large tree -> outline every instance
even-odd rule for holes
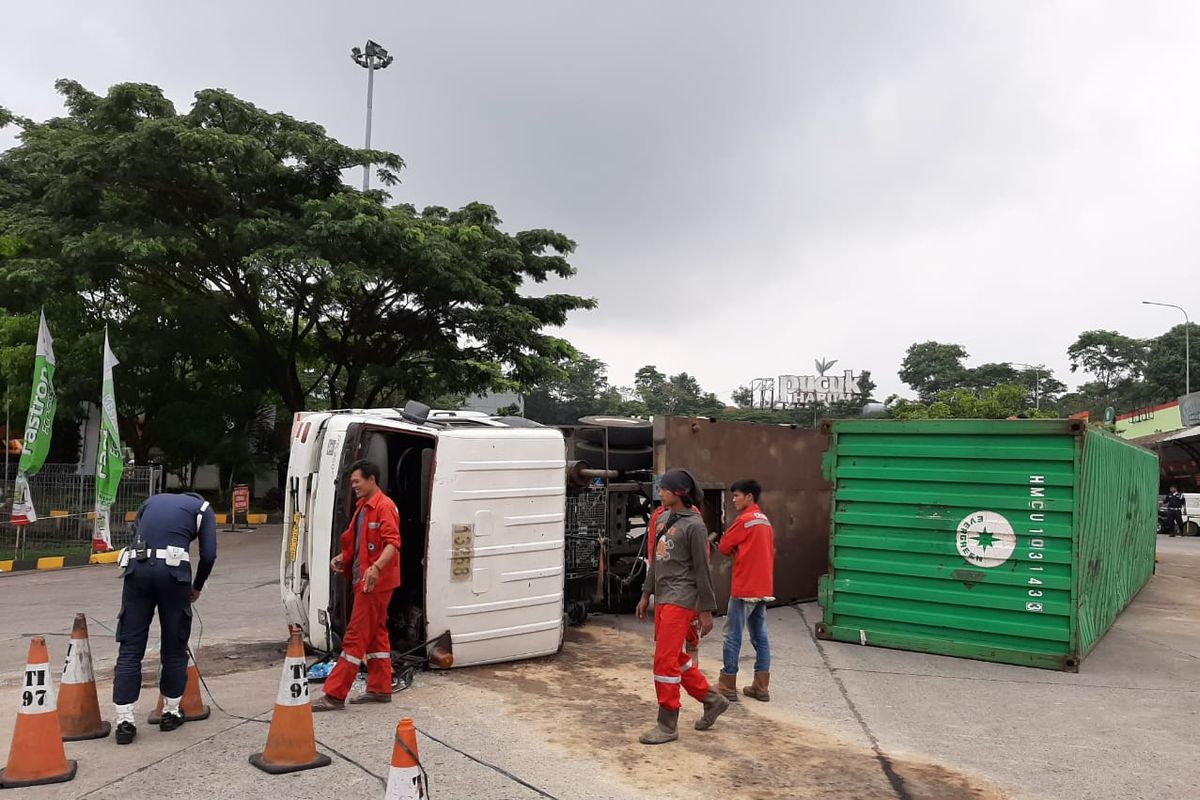
[[[617,390],[610,385],[607,375],[607,364],[583,354],[579,354],[567,363],[562,374],[545,381],[528,394],[525,399],[525,415],[529,418],[545,424],[576,424],[581,417],[596,414],[613,414],[621,412],[622,400]]]
[[[1067,350],[1072,373],[1081,370],[1094,376],[1096,380],[1111,390],[1124,383],[1141,381],[1146,365],[1148,346],[1146,342],[1108,330],[1092,330],[1083,332]]]
[[[1092,376],[1094,380],[1083,384],[1078,391],[1064,398],[1062,409],[1068,413],[1086,410],[1095,415],[1103,415],[1106,408],[1111,407],[1118,413],[1151,404],[1161,399],[1145,379],[1150,343],[1109,330],[1084,331],[1067,350],[1072,372],[1081,371]]]
[[[476,202],[458,210],[388,206],[383,192],[362,193],[344,184],[344,171],[373,163],[384,186],[395,186],[403,162],[396,154],[347,148],[316,125],[265,111],[220,89],[199,91],[189,112],[179,113],[156,86],[120,83],[100,97],[72,81],[59,81],[69,115],[38,124],[0,110],[0,124],[14,120],[21,128],[21,144],[0,156],[0,302],[12,313],[81,298],[94,324],[163,323],[186,306],[189,337],[178,339],[179,359],[208,363],[193,350],[219,345],[245,370],[254,390],[277,396],[291,412],[311,405],[369,405],[533,384],[557,373],[572,349],[545,329],[563,324],[571,310],[593,307],[593,301],[567,294],[528,295],[527,285],[574,274],[566,258],[575,246],[566,236],[546,229],[507,234],[493,208]]]
[[[1018,370],[1009,363],[986,363],[980,366],[967,370],[966,377],[967,387],[978,393],[1002,385],[1018,384]]]
[[[750,409],[754,408],[755,400],[754,393],[750,386],[746,385],[741,385],[733,391],[731,399],[734,405],[741,409]]]
[[[1024,368],[1017,373],[1011,384],[1019,385],[1027,388],[1027,398],[1030,403],[1038,402],[1043,408],[1056,406],[1060,398],[1067,389],[1066,384],[1056,378],[1052,370],[1041,368]]]
[[[1054,406],[1059,396],[1066,390],[1066,386],[1053,376],[1053,372],[1042,367],[1023,367],[1019,370],[1013,362],[995,362],[984,364],[967,370],[964,387],[969,389],[978,397],[989,390],[1001,386],[1021,386],[1028,387],[1028,405],[1050,407]]]
[[[961,345],[927,341],[922,343],[915,343],[908,348],[899,373],[901,380],[917,392],[923,402],[930,402],[939,392],[960,387],[968,380],[968,372],[963,361],[969,356]]]
[[[1190,342],[1185,341],[1185,326],[1181,324],[1174,327],[1150,342],[1144,374],[1149,393],[1156,399],[1165,401],[1184,395],[1186,388],[1186,363],[1185,354],[1190,348],[1192,390],[1200,389],[1200,326],[1193,324],[1190,329]]]
[[[653,366],[647,365],[636,371],[634,388],[646,412],[650,414],[699,415],[716,415],[723,411],[724,405],[713,393],[704,391],[695,377],[683,372],[668,376]]]

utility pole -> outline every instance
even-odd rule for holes
[[[1179,310],[1184,315],[1185,321],[1185,395],[1190,395],[1190,319],[1186,311],[1183,307],[1173,304],[1150,301],[1142,301],[1143,304],[1172,308]]]
[[[352,48],[351,54],[354,62],[368,71],[365,147],[368,151],[371,147],[372,116],[373,104],[373,77],[376,70],[386,69],[394,60],[387,50],[372,40],[368,40],[363,50],[357,47]],[[369,187],[371,166],[368,162],[363,168],[363,192],[367,191]]]
[[[1006,362],[1011,365],[1024,367],[1033,371],[1035,375],[1035,409],[1040,411],[1040,372],[1045,369],[1044,365],[1036,365],[1020,362]]]

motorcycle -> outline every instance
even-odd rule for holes
[[[1164,505],[1160,505],[1158,509],[1157,524],[1157,534],[1161,535],[1170,533],[1172,524],[1169,509]]]
[[[1160,504],[1158,512],[1157,525],[1157,532],[1159,535],[1166,534],[1171,534],[1174,523],[1171,516],[1171,512],[1166,505]],[[1196,527],[1194,523],[1190,523],[1188,515],[1184,513],[1179,523],[1179,528],[1174,535],[1181,536],[1196,535]]]

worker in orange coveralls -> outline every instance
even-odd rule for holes
[[[329,563],[332,571],[353,577],[354,601],[350,620],[344,637],[341,657],[325,682],[323,697],[313,702],[313,712],[344,710],[347,696],[362,664],[366,662],[368,674],[366,692],[350,700],[350,704],[369,703],[390,703],[392,699],[392,671],[390,643],[387,627],[388,608],[393,592],[400,584],[400,538],[398,510],[395,504],[379,487],[380,470],[376,464],[363,460],[351,466],[350,483],[359,501],[349,527],[341,534],[341,552]]]
[[[701,518],[692,508],[699,506],[701,493],[697,482],[687,470],[669,470],[660,481],[662,501],[667,517],[655,539],[654,558],[650,561],[642,598],[637,607],[638,618],[644,620],[652,595],[657,603],[654,611],[655,645],[653,676],[659,707],[656,727],[638,738],[642,744],[660,744],[677,740],[681,687],[704,706],[703,716],[695,723],[696,730],[708,730],[729,706],[728,700],[715,691],[683,650],[689,628],[698,620],[702,637],[712,631],[716,602],[708,567],[708,548],[707,531]]]
[[[654,549],[657,536],[661,533],[660,522],[665,521],[665,507],[660,505],[652,512],[647,529],[647,556],[648,562],[654,560]],[[700,637],[698,620],[689,628],[685,643],[684,650],[697,668],[700,666],[699,651]],[[691,505],[690,510],[697,514],[701,514],[699,508]]]

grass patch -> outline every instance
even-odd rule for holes
[[[77,546],[32,546],[25,548],[20,554],[16,554],[12,548],[0,549],[0,560],[33,560],[41,558],[62,556],[66,557],[75,556],[90,556],[91,552],[90,544]]]

